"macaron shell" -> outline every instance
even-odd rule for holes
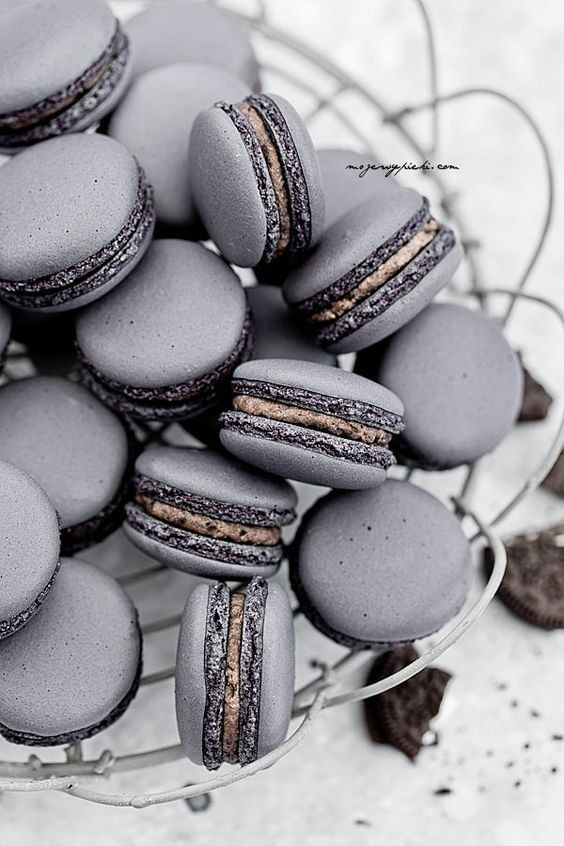
[[[197,217],[190,191],[190,177],[188,171],[188,141],[193,123],[199,112],[221,99],[242,100],[251,92],[242,81],[223,70],[209,65],[183,63],[159,67],[138,77],[112,116],[108,129],[109,135],[119,141],[137,158],[154,190],[157,215],[160,222],[173,227],[196,226]]]
[[[249,579],[254,576],[261,575],[269,579],[278,569],[279,565],[269,564],[252,565],[228,563],[219,559],[207,558],[183,550],[179,550],[145,535],[125,522],[122,527],[127,538],[144,553],[150,557],[159,561],[174,569],[207,579],[235,580]],[[254,547],[249,547],[250,553]]]
[[[153,241],[143,261],[118,288],[80,313],[76,323],[77,342],[86,360],[106,377],[126,386],[153,388],[183,384],[207,375],[224,362],[237,346],[243,330],[247,307],[245,294],[237,277],[222,259],[199,244],[172,239]],[[219,312],[222,316],[221,322],[216,321]]]
[[[306,615],[313,610],[334,633],[334,639],[349,645],[367,645],[411,641],[435,632],[459,611],[467,595],[471,577],[470,548],[457,520],[438,499],[408,482],[390,480],[374,490],[349,493],[333,493],[317,502],[304,518],[294,553],[293,570],[300,585],[299,600]]]
[[[519,361],[496,324],[482,314],[452,304],[432,304],[393,338],[382,352],[382,359],[374,375],[395,390],[401,391],[406,403],[406,429],[403,437],[424,464],[440,468],[449,468],[474,460],[492,450],[505,436],[516,421],[522,404],[523,376]]]
[[[269,508],[281,510],[291,510],[296,506],[297,496],[292,487],[280,479],[256,471],[225,455],[208,450],[173,447],[151,446],[140,455],[135,465],[136,472],[184,491],[219,501],[255,508]]]
[[[98,59],[110,42],[116,26],[116,19],[107,4],[99,0],[34,0],[34,2],[19,2],[0,8],[0,114],[11,112],[34,104],[57,92],[78,78]]]
[[[383,483],[387,475],[385,470],[375,465],[369,465],[327,456],[306,448],[260,437],[252,437],[233,431],[222,429],[220,433],[220,441],[226,449],[238,458],[264,470],[282,477],[313,484],[346,489],[357,489],[374,487]],[[277,424],[273,421],[274,426],[279,425],[282,429],[285,424]]]
[[[113,578],[95,566],[76,559],[62,559],[60,571],[41,611],[17,635],[0,642],[0,724],[15,732],[33,734],[47,739],[88,728],[105,719],[128,694],[135,682],[141,659],[141,645],[136,611],[130,599]]]
[[[29,608],[53,577],[59,561],[60,540],[58,519],[54,507],[41,487],[21,468],[0,460],[0,533],[2,554],[0,561],[0,579],[2,586],[0,594],[0,621],[7,621]]]
[[[362,350],[387,338],[407,324],[429,305],[434,297],[449,283],[464,257],[463,249],[459,243],[455,243],[454,247],[427,273],[411,292],[399,298],[396,302],[381,313],[339,341],[328,345],[327,350],[335,354],[342,354]]]
[[[286,123],[298,154],[307,188],[311,219],[311,232],[310,247],[314,246],[318,241],[324,229],[325,211],[324,197],[322,185],[322,178],[316,152],[310,135],[303,120],[293,106],[284,98],[278,95],[272,94],[268,95],[277,105]]]
[[[367,154],[361,154],[347,149],[328,148],[316,150],[322,179],[325,201],[325,230],[329,229],[334,223],[354,208],[375,196],[383,197],[402,188],[394,176],[387,176],[384,170],[364,170],[368,164],[378,166],[378,162]]]
[[[0,278],[11,281],[24,281],[62,271],[93,255],[113,240],[129,221],[137,196],[139,180],[138,167],[133,157],[117,141],[100,135],[78,134],[48,140],[20,153],[0,169],[0,193],[2,197],[0,212]]]
[[[270,384],[298,388],[325,396],[341,398],[347,400],[365,403],[399,415],[403,415],[403,403],[393,392],[369,379],[347,371],[312,362],[278,359],[265,359],[246,362],[237,366],[232,378],[263,382]]]
[[[287,594],[281,586],[271,581],[268,586],[268,593],[264,618],[263,639],[263,660],[261,682],[260,709],[260,717],[258,739],[258,757],[264,756],[280,745],[286,737],[291,717],[294,695],[295,660],[294,649],[294,630],[292,612]]]
[[[354,208],[327,230],[319,247],[288,276],[283,288],[284,297],[289,304],[298,303],[309,298],[323,290],[346,274],[395,234],[422,206],[421,194],[412,189],[402,189],[383,197],[375,197]]]
[[[244,26],[235,15],[224,9],[217,8],[210,3],[174,2],[169,1],[165,4],[156,4],[148,7],[130,19],[125,26],[135,52],[135,73],[139,74],[161,66],[180,62],[209,63],[217,66],[238,77],[255,90],[259,88],[259,70],[248,34]]]
[[[42,376],[12,382],[0,388],[0,458],[17,465],[30,474],[48,494],[59,515],[62,529],[80,523],[98,514],[116,495],[122,483],[128,461],[128,441],[125,429],[119,420],[82,386],[62,378]]]
[[[176,712],[179,735],[185,754],[197,765],[203,765],[202,741],[206,694],[204,667],[204,650],[207,618],[208,584],[200,584],[195,587],[188,598],[182,618],[179,635],[177,652],[175,682]]]
[[[253,359],[268,359],[277,358],[312,361],[330,366],[337,366],[336,357],[315,344],[295,319],[291,317],[285,304],[280,290],[272,285],[259,285],[246,289],[254,320],[256,337],[253,353]]]
[[[190,137],[188,169],[191,176],[192,197],[205,227],[227,261],[242,267],[252,267],[260,263],[266,244],[267,220],[249,153],[238,131],[228,115],[219,108],[211,108],[201,113],[195,120]]]

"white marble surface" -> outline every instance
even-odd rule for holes
[[[47,846],[110,844],[211,844],[236,839],[246,843],[315,846],[361,846],[378,843],[474,846],[479,840],[492,846],[523,846],[561,843],[564,742],[553,738],[564,734],[564,632],[546,633],[524,625],[495,602],[481,621],[439,664],[454,674],[438,723],[439,745],[425,750],[414,766],[392,749],[368,743],[358,706],[326,711],[305,743],[272,770],[214,795],[210,809],[196,815],[183,802],[142,811],[103,808],[56,794],[5,794],[0,801],[1,840]],[[483,247],[480,254],[486,280],[491,286],[511,286],[524,265],[539,227],[545,195],[540,158],[530,132],[508,107],[485,99],[447,106],[442,114],[439,159],[460,165],[458,173],[448,176]],[[547,134],[561,185],[564,154],[564,117],[561,94],[563,20],[559,1],[547,0],[541,6],[518,0],[467,0],[461,3],[433,0],[428,3],[437,34],[441,92],[465,86],[494,86],[517,97],[530,109]],[[272,21],[301,38],[345,68],[396,108],[428,95],[420,22],[414,2],[386,0],[269,0]],[[560,398],[547,422],[518,428],[495,454],[485,459],[474,502],[480,515],[490,516],[535,465],[553,433],[562,407],[563,334],[551,317],[538,307],[519,307],[509,330],[511,341],[526,352],[526,360]],[[109,731],[84,745],[93,755],[108,747],[123,753],[176,742],[171,681],[142,690],[125,718]],[[172,572],[132,591],[145,621],[179,611],[191,579]],[[184,762],[103,782],[100,790],[157,791],[202,778],[204,773]],[[559,204],[548,247],[530,282],[530,289],[564,303],[562,291],[562,209]],[[505,531],[548,524],[564,517],[564,502],[538,491],[502,526]],[[297,623],[300,680],[308,676],[311,658],[333,659],[342,653],[301,619]],[[354,96],[343,101],[386,159],[405,159],[405,149],[365,110],[356,109]],[[118,537],[84,555],[117,573],[139,566],[142,558]],[[174,655],[174,632],[153,635],[147,645],[147,671],[171,665]],[[417,474],[414,480],[445,496],[456,488],[462,475],[457,470],[443,476]],[[317,144],[346,144],[349,139],[323,118],[312,124]],[[24,752],[1,742],[0,758],[21,759]],[[409,124],[425,138],[430,123],[425,115]],[[274,55],[259,38],[261,56]],[[121,1],[120,10],[135,5]],[[308,490],[304,502],[317,495]]]

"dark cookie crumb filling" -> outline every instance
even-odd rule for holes
[[[179,489],[160,481],[135,473],[133,477],[133,486],[135,491],[178,508],[185,509],[213,518],[226,521],[264,527],[277,527],[291,524],[295,518],[294,509],[261,508],[257,506],[244,506],[233,503],[216,500]]]
[[[0,621],[0,640],[13,634],[27,624],[32,617],[39,611],[50,590],[54,583],[55,579],[60,567],[60,560],[56,566],[51,578],[44,588],[40,591],[38,595],[28,608],[5,621]]]
[[[329,307],[337,300],[342,298],[353,289],[365,278],[377,270],[379,266],[396,254],[399,249],[407,244],[423,226],[429,218],[429,202],[426,197],[422,197],[422,205],[414,215],[390,238],[347,273],[321,291],[299,303],[291,304],[291,309],[301,316],[305,317]]]
[[[402,298],[413,291],[419,283],[455,246],[456,240],[453,231],[444,226],[438,233],[432,242],[405,268],[387,282],[373,294],[335,321],[326,325],[316,333],[317,341],[322,345],[328,345],[338,342],[384,312]]]
[[[325,395],[296,387],[276,384],[267,382],[235,378],[232,382],[232,391],[234,395],[243,394],[283,403],[313,411],[334,416],[342,419],[355,421],[365,425],[383,429],[394,434],[401,432],[404,427],[402,417],[394,413],[364,402]]]
[[[240,703],[239,726],[239,763],[243,765],[253,762],[258,757],[258,748],[263,652],[264,621],[268,591],[268,585],[265,579],[259,577],[252,580],[245,595],[243,626],[240,659]]]
[[[257,183],[257,187],[262,201],[266,217],[266,243],[262,258],[263,262],[271,262],[276,256],[280,230],[279,216],[276,198],[266,161],[257,139],[246,116],[232,104],[222,101],[216,104],[231,120],[237,130],[248,153],[253,169]]]
[[[25,732],[19,732],[0,724],[0,734],[11,743],[24,745],[45,747],[66,744],[88,739],[109,727],[123,715],[136,695],[140,684],[142,669],[142,636],[136,611],[136,625],[140,641],[140,655],[135,677],[129,690],[122,699],[108,715],[100,721],[85,728],[54,736],[43,736]]]
[[[106,100],[122,80],[130,57],[129,40],[117,22],[113,37],[108,46],[97,60],[76,80],[58,92],[28,107],[6,114],[0,115],[0,147],[7,149],[14,149],[32,144],[68,132]]]
[[[206,694],[203,720],[202,741],[203,764],[210,770],[218,769],[223,761],[223,715],[226,683],[225,670],[230,604],[230,590],[224,582],[217,582],[209,586],[206,625],[204,636],[204,671]]]
[[[237,412],[224,412],[220,417],[220,424],[224,430],[236,432],[254,437],[287,444],[320,453],[326,456],[345,460],[358,464],[373,465],[386,470],[396,462],[391,450],[375,445],[370,445],[303,427]]]
[[[364,703],[365,722],[372,741],[390,745],[402,752],[411,760],[415,760],[423,745],[423,737],[428,729],[431,721],[439,712],[447,685],[451,677],[449,673],[436,667],[427,667],[415,676],[401,684],[376,696],[366,699]],[[413,646],[405,645],[396,648],[378,657],[373,664],[367,677],[366,684],[370,685],[386,678],[401,670],[419,658],[419,654]]]
[[[291,238],[288,251],[294,253],[304,252],[309,246],[312,237],[311,214],[311,208],[307,184],[300,158],[290,131],[283,115],[275,101],[266,95],[259,94],[246,97],[246,102],[257,111],[268,129],[275,145],[284,171],[285,182],[290,200]]]
[[[6,300],[13,305],[38,308],[61,305],[85,295],[103,286],[137,257],[138,252],[146,242],[153,228],[155,219],[153,192],[145,177],[144,171],[139,166],[139,182],[137,196],[130,218],[124,227],[112,241],[96,253],[71,267],[50,275],[20,282],[16,282],[0,279],[0,287]]]
[[[263,566],[276,566],[282,561],[282,545],[268,546],[247,545],[202,535],[176,527],[152,517],[132,502],[126,504],[125,510],[127,523],[135,530],[144,536],[178,551],[190,553],[209,560],[250,567]]]

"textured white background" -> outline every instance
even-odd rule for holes
[[[546,633],[525,626],[495,602],[480,623],[439,663],[454,674],[438,724],[440,745],[425,750],[414,766],[392,749],[368,743],[358,706],[325,711],[306,743],[271,771],[215,794],[209,811],[195,815],[183,802],[142,811],[102,808],[55,794],[5,795],[0,802],[0,839],[5,841],[48,846],[110,844],[213,844],[233,839],[254,843],[354,846],[381,843],[415,846],[421,843],[505,846],[561,843],[564,743],[552,737],[564,733],[564,632]],[[559,0],[533,4],[522,0],[429,1],[438,41],[441,92],[468,85],[492,85],[519,98],[532,112],[546,132],[562,183],[564,120],[561,95],[564,24]],[[462,207],[484,245],[480,255],[489,285],[510,286],[523,266],[539,226],[545,197],[540,158],[529,131],[506,106],[483,99],[444,108],[439,159],[460,165],[458,174],[447,177],[462,194]],[[395,108],[427,96],[428,83],[420,20],[412,0],[270,0],[271,21],[306,41],[345,68]],[[555,427],[562,402],[557,403],[547,422],[520,427],[484,465],[474,502],[479,513],[487,518],[536,464]],[[98,753],[107,746],[123,753],[176,742],[171,682],[142,690],[127,716],[110,731],[86,744],[87,752]],[[511,325],[510,338],[555,394],[561,392],[564,337],[543,310],[521,307]],[[133,592],[145,621],[179,611],[190,585],[190,578],[172,572]],[[116,779],[101,788],[135,791],[163,789],[202,778],[203,773],[184,761],[153,771]],[[531,280],[531,290],[552,296],[562,304],[562,211],[559,205],[548,249]],[[514,514],[503,530],[545,525],[564,517],[564,502],[538,491]],[[385,160],[405,160],[406,150],[353,98],[345,98],[344,105],[373,140]],[[300,680],[306,677],[311,658],[335,659],[341,651],[313,631],[305,620],[297,620]],[[124,542],[114,540],[84,555],[119,573],[141,564],[141,557]],[[148,671],[170,665],[174,657],[174,635],[154,635],[146,650]],[[349,139],[325,119],[312,124],[317,144],[346,144]],[[424,482],[444,496],[455,489],[461,475],[457,471]],[[409,125],[425,139],[430,123],[424,116]],[[19,750],[1,743],[0,758],[20,758]],[[277,62],[293,62],[289,55],[276,52]],[[258,40],[261,56],[275,55]],[[129,10],[136,4],[122,1],[115,7]],[[446,786],[451,794],[434,794]],[[252,9],[250,0],[239,7]]]

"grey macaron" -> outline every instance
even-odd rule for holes
[[[152,192],[139,165],[127,150],[113,139],[93,134],[77,134],[49,140],[22,152],[0,169],[0,295],[12,305],[27,309],[40,309],[47,312],[78,308],[102,296],[118,284],[134,267],[147,249],[155,223]]]
[[[188,227],[193,231],[197,223],[197,216],[191,196],[188,166],[188,143],[193,122],[200,111],[220,99],[242,99],[250,93],[247,85],[224,70],[209,65],[184,63],[161,67],[143,74],[137,78],[112,116],[108,131],[111,136],[123,144],[137,159],[145,171],[155,193],[155,206],[159,223],[172,227]]]
[[[396,447],[403,462],[426,469],[447,469],[473,461],[490,451],[505,437],[517,420],[522,405],[523,387],[523,372],[517,356],[506,341],[500,328],[484,314],[454,304],[433,304],[393,337],[382,349],[367,350],[357,361],[358,370],[400,393],[405,405],[406,428]]]
[[[287,595],[279,585],[255,577],[244,592],[231,592],[223,582],[197,586],[188,598],[180,629],[176,668],[176,710],[179,733],[185,753],[195,764],[203,764],[210,770],[216,769],[224,762],[243,765],[248,764],[277,748],[285,739],[292,712],[295,661],[293,619]]]
[[[362,203],[375,197],[382,198],[396,191],[401,186],[393,175],[389,175],[372,156],[341,148],[324,148],[317,151],[325,198],[325,228],[327,229],[340,218]]]
[[[291,581],[303,612],[320,631],[340,644],[355,648],[376,648],[383,644],[395,644],[418,639],[433,633],[446,623],[460,610],[468,593],[471,575],[470,547],[455,516],[438,500],[425,491],[407,482],[390,480],[374,490],[357,492],[334,492],[318,501],[304,517],[291,551]]]
[[[41,487],[23,470],[4,461],[0,461],[0,534],[1,544],[0,567],[0,639],[13,635],[37,613],[53,585],[59,564],[60,539],[58,518],[54,507]]]
[[[253,354],[253,359],[269,359],[278,358],[304,360],[332,366],[337,364],[336,356],[317,346],[306,331],[292,318],[284,301],[280,290],[274,286],[266,285],[260,285],[246,289],[252,313],[256,336]]]
[[[159,67],[178,62],[189,62],[210,64],[238,77],[254,90],[259,90],[259,70],[247,29],[242,21],[229,11],[208,3],[194,2],[190,0],[168,0],[167,3],[149,5],[126,23],[125,28],[132,44],[134,56],[134,73],[137,75]]]
[[[0,150],[12,151],[63,133],[82,130],[99,120],[113,108],[125,90],[131,70],[129,41],[108,5],[102,0],[42,0],[42,2],[18,2],[0,7]]]
[[[226,449],[244,461],[285,478],[338,488],[368,488],[382,483],[395,459],[388,446],[392,436],[402,431],[403,406],[399,398],[386,389],[352,373],[316,363],[282,359],[249,361],[237,368],[232,379],[233,408],[220,416],[220,440]]]
[[[174,568],[207,578],[233,579],[250,578],[256,575],[271,576],[277,569],[283,557],[281,529],[295,519],[296,494],[287,482],[248,467],[227,456],[207,450],[187,448],[151,446],[136,460],[133,481],[133,500],[127,505],[124,529],[128,538],[146,554]]]
[[[129,449],[128,433],[118,418],[82,386],[60,377],[38,376],[9,383],[0,389],[0,458],[17,465],[29,473],[44,489],[55,506],[61,522],[63,551],[67,554],[102,540],[121,523],[128,485]]]
[[[252,267],[291,255],[302,254],[317,242],[323,229],[324,207],[319,167],[311,139],[305,125],[293,107],[284,98],[274,95],[252,95],[237,103],[222,101],[200,114],[194,123],[190,140],[189,165],[194,201],[207,231],[227,260],[239,266]]]
[[[319,344],[333,352],[340,353],[360,350],[389,336],[415,317],[450,280],[462,257],[462,251],[452,230],[436,221],[430,213],[428,201],[412,189],[399,189],[382,197],[377,196],[355,208],[339,220],[326,232],[318,249],[290,274],[283,288],[284,297],[292,310],[311,330]]]
[[[141,636],[136,610],[128,596],[112,576],[95,566],[77,559],[64,558],[59,573],[41,611],[23,630],[0,644],[0,733],[10,742],[32,746],[54,746],[88,738],[110,725],[124,713],[138,689],[142,657]]]
[[[202,411],[215,403],[218,392],[226,385],[237,364],[249,355],[252,344],[252,326],[244,291],[236,275],[222,259],[200,244],[171,239],[154,241],[144,259],[127,280],[109,295],[80,312],[76,325],[77,340],[85,384],[105,403],[115,410],[139,419],[181,419]]]

